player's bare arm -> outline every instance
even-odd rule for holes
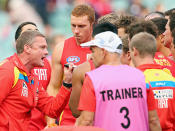
[[[81,111],[81,115],[78,119],[76,124],[79,126],[93,126],[94,116],[94,112],[86,111]]]
[[[90,71],[90,66],[89,62],[85,62],[83,63],[74,69],[73,73],[72,82],[72,90],[69,103],[69,106],[72,112],[72,115],[77,118],[78,117],[80,116],[80,112],[81,111],[77,110],[79,102],[81,91],[83,83],[85,77],[85,73],[89,71]]]
[[[151,110],[153,111],[149,111],[148,116],[149,114],[149,125],[150,131],[162,131],[159,120],[157,113],[157,111],[155,110]]]
[[[60,42],[62,43],[58,43],[54,49],[52,56],[51,67],[51,75],[50,82],[47,88],[47,91],[50,96],[56,96],[58,92],[58,91],[62,84],[63,74],[63,69],[61,63],[62,49],[63,51],[64,42]],[[51,126],[55,126],[55,119],[48,117],[46,117],[46,119],[48,127],[51,125]]]
[[[62,84],[63,74],[63,69],[61,64],[61,60],[63,48],[64,46],[64,42],[60,42],[62,43],[58,43],[55,48],[53,52],[52,57],[51,69],[52,69],[51,73],[51,77],[50,82],[47,89],[48,94],[52,96],[57,96],[55,95],[59,92],[58,91]]]

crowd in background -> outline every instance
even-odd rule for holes
[[[0,113],[0,130],[30,130],[34,131],[34,128],[41,129],[60,125],[91,126],[91,125],[113,131],[124,129],[132,130],[159,131],[175,131],[175,105],[174,101],[175,83],[175,62],[175,9],[172,1],[155,0],[151,1],[141,0],[40,0],[0,0],[0,27],[0,78],[1,88],[0,100],[1,104]],[[112,118],[118,109],[120,116]],[[127,113],[123,116],[123,110]],[[126,119],[125,123],[120,123]]]
[[[150,0],[152,1],[144,0],[41,0],[0,0],[0,62],[6,57],[11,55],[15,52],[14,45],[14,34],[16,29],[18,25],[25,21],[31,21],[36,23],[39,27],[40,31],[44,34],[49,38],[55,38],[55,40],[49,40],[51,41],[55,41],[57,37],[63,39],[72,35],[70,27],[70,13],[74,6],[79,4],[86,3],[90,5],[95,9],[96,13],[96,19],[102,16],[111,12],[116,12],[119,14],[124,13],[128,13],[137,16],[143,17],[147,14],[152,11],[164,11],[174,7],[175,3],[173,0]],[[49,46],[49,52],[51,55],[53,45]]]

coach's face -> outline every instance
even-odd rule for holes
[[[104,49],[100,48],[96,46],[94,46],[90,47],[90,48],[92,52],[92,58],[91,58],[93,61],[95,68],[96,68],[102,65],[104,60]]]
[[[30,49],[31,47],[30,59],[31,57],[31,63],[33,67],[40,67],[44,66],[44,57],[45,59],[48,54],[46,39],[44,37],[38,36],[36,37],[35,37],[34,41],[31,46]]]

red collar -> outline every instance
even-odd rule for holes
[[[18,67],[18,68],[26,73],[28,74],[26,75],[30,75],[30,74],[24,65],[21,61],[17,54],[16,53],[10,57],[9,56],[9,60],[13,62],[16,67]]]
[[[161,66],[157,64],[144,64],[137,67],[137,68],[141,70],[142,71],[146,70],[147,69],[162,69],[162,66]]]

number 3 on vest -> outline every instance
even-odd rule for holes
[[[128,117],[129,113],[129,111],[127,107],[123,107],[120,109],[120,113],[122,113],[125,109],[126,114],[124,116],[125,119],[127,119],[127,124],[121,123],[121,126],[126,129],[129,128],[130,124],[130,118]]]

